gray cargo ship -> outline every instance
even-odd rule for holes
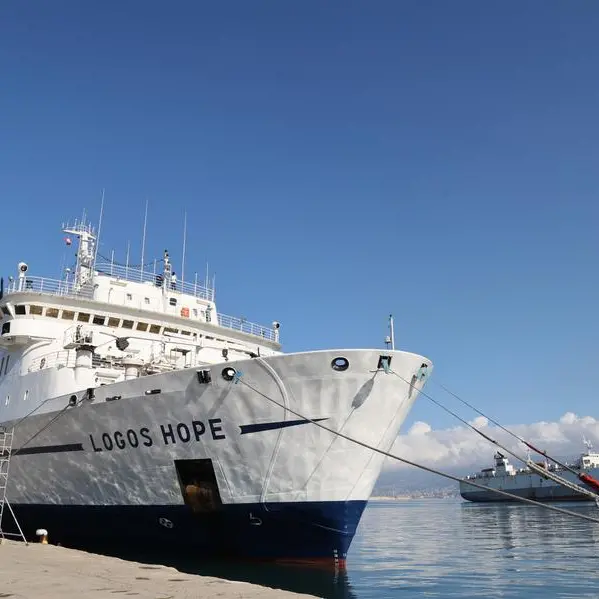
[[[495,489],[505,491],[517,496],[542,502],[561,501],[590,501],[591,497],[559,483],[527,467],[518,469],[501,453],[497,452],[494,457],[495,465],[491,467],[482,469],[479,473],[466,477],[460,481],[460,495],[466,500],[476,502],[487,502],[510,501],[510,498],[494,492]],[[537,462],[536,465],[544,469],[550,474],[554,474],[574,484],[586,489],[593,490],[578,478],[578,474],[585,473],[596,479],[599,479],[599,453],[593,452],[591,444],[585,440],[587,450],[572,464],[565,464],[575,472],[547,462]],[[472,481],[479,485],[484,485],[488,490],[473,486],[467,481]]]

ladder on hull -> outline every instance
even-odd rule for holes
[[[14,435],[14,427],[9,430],[0,426],[0,543],[4,542],[5,538],[10,536],[20,538],[27,544],[27,541],[9,502],[6,496],[7,489],[11,454]],[[15,533],[5,532],[2,527],[3,519],[5,515],[5,507],[10,513],[19,532]]]

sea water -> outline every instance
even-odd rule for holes
[[[220,562],[197,562],[192,556],[178,557],[169,552],[164,555],[120,555],[126,558],[170,565],[186,572],[245,581],[330,599],[375,599],[392,598],[409,599],[418,597],[459,598],[599,598],[599,525],[539,507],[521,504],[475,504],[456,499],[424,499],[397,501],[371,501],[364,513],[349,553],[346,572],[339,573],[294,567],[277,567],[264,564],[247,564]],[[594,503],[557,503],[561,507],[599,519],[599,510]]]

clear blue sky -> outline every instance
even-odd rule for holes
[[[201,2],[23,0],[3,3],[0,16],[0,193],[3,220],[0,271],[11,275],[19,259],[29,261],[32,274],[58,276],[65,251],[60,223],[86,209],[97,219],[101,189],[107,189],[102,252],[124,258],[128,239],[132,245],[132,262],[139,262],[144,202],[150,200],[147,258],[169,248],[176,264],[180,263],[184,209],[188,211],[187,277],[209,262],[217,277],[218,309],[256,321],[281,320],[285,350],[382,346],[389,312],[395,314],[400,348],[425,354],[436,363],[436,377],[506,423],[555,419],[568,410],[596,416],[599,382],[598,327],[599,123],[599,3],[539,0],[496,3],[473,1],[238,1]],[[455,423],[421,399],[410,416],[441,427]]]

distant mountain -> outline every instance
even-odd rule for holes
[[[441,495],[455,495],[459,494],[458,483],[442,477],[414,468],[404,468],[397,470],[387,470],[382,472],[375,486],[373,495],[393,495],[428,494],[434,492]],[[459,477],[465,476],[471,472],[462,468],[446,468],[443,472]]]

